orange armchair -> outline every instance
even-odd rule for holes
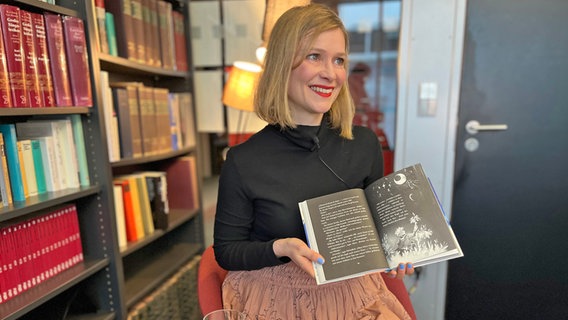
[[[222,298],[222,283],[228,271],[221,268],[216,262],[214,254],[213,247],[209,246],[205,250],[202,255],[198,271],[198,298],[201,311],[203,315],[215,310],[223,309]],[[384,280],[389,290],[396,296],[413,320],[416,320],[416,315],[407,290],[403,281],[398,279],[394,279],[382,274]]]

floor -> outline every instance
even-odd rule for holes
[[[204,228],[204,241],[206,247],[213,243],[213,230],[214,220],[216,208],[217,192],[218,184],[218,176],[213,176],[204,179],[202,187],[203,218]]]

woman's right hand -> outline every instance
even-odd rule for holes
[[[288,257],[302,269],[314,278],[315,275],[312,262],[316,262],[320,264],[324,264],[324,258],[317,252],[309,248],[305,242],[297,238],[285,238],[276,240],[273,244],[273,251],[278,258],[284,257]]]

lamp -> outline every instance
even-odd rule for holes
[[[234,63],[229,75],[227,82],[224,87],[222,101],[225,106],[244,111],[254,111],[253,99],[256,86],[261,69],[259,65],[253,63],[238,61]]]
[[[254,111],[254,95],[258,79],[262,68],[256,64],[248,62],[236,61],[230,71],[228,79],[224,87],[222,102],[228,107],[238,110],[237,132],[236,135],[229,134],[229,146],[236,145],[247,139],[243,131],[247,126],[248,118],[251,112]]]

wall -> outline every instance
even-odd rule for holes
[[[411,164],[421,162],[435,187],[445,210],[450,215],[453,186],[453,169],[455,142],[455,129],[457,122],[458,103],[465,18],[466,0],[433,0],[427,1],[403,0],[399,57],[399,83],[396,128],[395,170]],[[415,291],[411,297],[419,319],[424,320],[444,318],[447,264],[440,263],[424,267]],[[414,278],[410,277],[406,280],[409,286],[413,285]]]

